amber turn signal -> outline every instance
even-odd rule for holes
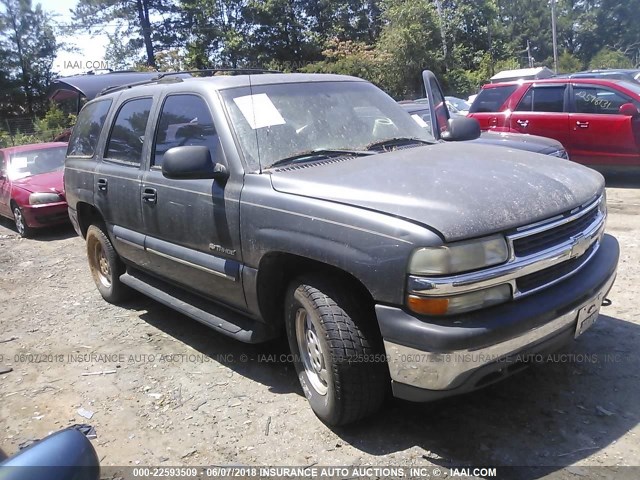
[[[407,299],[408,308],[415,313],[423,315],[444,315],[447,313],[449,305],[449,298],[432,298],[409,295]]]

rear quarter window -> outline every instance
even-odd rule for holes
[[[108,112],[112,102],[110,98],[96,102],[87,104],[82,110],[79,115],[70,138],[67,153],[68,157],[90,158],[95,155],[97,144]]]
[[[482,89],[471,106],[470,113],[499,112],[501,107],[511,95],[514,93],[518,86],[514,85],[512,86],[508,86]]]

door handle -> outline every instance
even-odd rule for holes
[[[528,120],[517,120],[516,123],[518,123],[521,127],[526,128],[528,126],[529,122]]]
[[[588,128],[589,126],[589,122],[586,122],[576,121],[576,126],[577,126],[581,128]]]
[[[153,204],[157,203],[157,192],[155,188],[153,188],[145,187],[142,193],[142,200],[147,203]]]
[[[97,181],[97,187],[99,191],[101,191],[106,192],[108,188],[108,183],[107,179],[103,178],[99,178]]]

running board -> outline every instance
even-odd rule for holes
[[[259,343],[275,338],[278,334],[266,324],[249,318],[185,290],[129,267],[126,273],[120,276],[122,283],[179,312],[208,326],[225,335],[230,336],[245,343]]]

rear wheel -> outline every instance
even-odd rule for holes
[[[388,371],[373,318],[367,318],[365,311],[349,294],[349,289],[321,277],[301,277],[290,285],[287,293],[285,306],[287,334],[296,369],[304,392],[313,410],[322,421],[330,425],[341,425],[355,421],[375,412],[382,406],[389,386]]]
[[[119,277],[125,272],[125,267],[114,248],[110,240],[103,230],[96,225],[92,225],[87,229],[86,240],[88,261],[91,273],[95,283],[99,291],[105,300],[111,303],[118,303],[123,301],[130,296],[131,290],[121,282]]]
[[[21,208],[14,203],[12,207],[14,219],[16,229],[20,236],[26,238],[30,237],[34,231],[27,224],[23,213]]]

